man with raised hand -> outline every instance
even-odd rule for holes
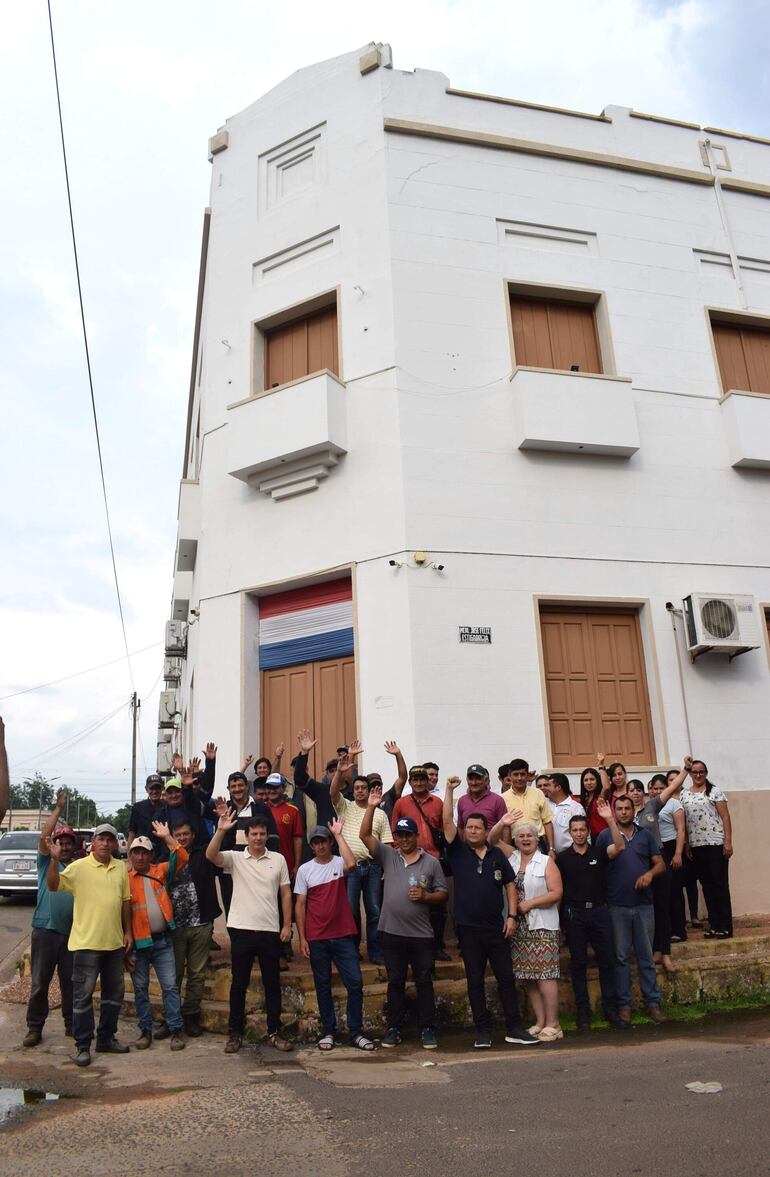
[[[515,989],[510,942],[514,933],[517,902],[515,875],[504,853],[497,847],[490,846],[487,840],[488,827],[486,815],[470,811],[465,818],[465,838],[460,840],[453,815],[454,792],[461,784],[460,777],[452,776],[446,782],[443,805],[443,827],[447,855],[455,881],[455,924],[466,975],[468,996],[476,1028],[475,1048],[491,1048],[491,1019],[485,995],[485,971],[488,962],[494,974],[506,1025],[505,1042],[535,1046],[540,1040],[523,1028]],[[503,915],[504,899],[507,899],[507,916]]]
[[[228,813],[224,800],[218,803],[218,826],[206,850],[206,858],[232,878],[232,898],[226,920],[231,942],[232,979],[230,993],[229,1036],[224,1053],[236,1053],[240,1050],[245,1026],[245,1001],[254,960],[258,959],[265,995],[268,1042],[280,1051],[292,1051],[292,1044],[280,1036],[281,1000],[280,961],[281,944],[291,940],[292,899],[288,867],[282,855],[266,847],[268,832],[267,820],[261,816],[252,817],[245,828],[247,842],[242,852],[235,850],[221,851],[224,836],[236,826],[236,819]],[[281,921],[279,926],[278,903],[280,895]]]
[[[315,859],[301,865],[297,872],[294,889],[296,898],[296,918],[302,954],[311,961],[321,1022],[320,1050],[328,1052],[334,1048],[337,1025],[332,990],[332,964],[334,964],[347,992],[347,1024],[350,1044],[363,1052],[371,1052],[375,1046],[363,1033],[363,986],[356,942],[356,928],[345,888],[345,876],[355,869],[356,859],[343,834],[343,822],[338,820],[327,829],[318,825],[311,834],[310,843]],[[334,855],[332,838],[336,839],[339,855]]]
[[[222,851],[236,850],[241,853],[247,845],[247,827],[253,818],[260,817],[266,822],[268,831],[266,846],[269,850],[279,851],[279,841],[277,827],[267,802],[260,799],[252,800],[245,772],[239,769],[229,774],[228,779],[229,802],[218,802],[215,810],[217,817],[223,805],[233,822],[224,836],[220,847]],[[231,902],[233,884],[231,876],[225,875],[220,878],[220,889],[226,916]]]
[[[427,854],[439,860],[442,846],[442,822],[443,808],[441,798],[430,790],[428,771],[423,765],[414,765],[409,770],[409,781],[411,792],[397,801],[392,810],[391,824],[393,831],[401,818],[409,818],[417,824],[417,845]],[[434,955],[436,960],[448,962],[451,958],[445,948],[446,904],[430,908],[430,917],[434,939]]]
[[[571,978],[576,1005],[578,1031],[588,1031],[591,1025],[591,1012],[587,980],[588,946],[592,948],[598,968],[602,1004],[607,1020],[612,1027],[621,1029],[627,1026],[619,1017],[615,974],[616,964],[613,945],[611,921],[606,899],[605,880],[607,852],[589,841],[590,830],[587,816],[576,812],[569,819],[570,846],[557,854],[556,860],[563,882],[562,923],[570,956]],[[601,798],[596,804],[596,812],[607,824],[615,852],[622,853],[625,847],[608,802]]]
[[[72,895],[63,892],[52,894],[47,887],[47,874],[50,863],[49,838],[59,843],[59,870],[64,869],[74,858],[77,847],[77,837],[69,825],[58,823],[66,802],[66,791],[59,788],[52,813],[41,829],[37,853],[38,897],[32,920],[31,947],[31,989],[26,1015],[28,1031],[21,1045],[30,1048],[39,1044],[49,1011],[48,993],[53,976],[57,971],[61,996],[61,1008],[66,1036],[72,1036],[72,982],[73,956],[67,946],[72,924],[73,904]]]
[[[648,1014],[656,1024],[666,1020],[661,1011],[661,995],[657,982],[653,951],[654,919],[652,888],[653,878],[665,871],[665,865],[652,834],[634,824],[634,806],[631,797],[623,795],[615,798],[615,819],[623,844],[622,851],[615,845],[611,829],[603,830],[597,838],[597,848],[607,854],[606,882],[616,961],[616,982],[619,1019],[627,1025],[631,1020],[631,956],[635,955],[640,986]]]
[[[70,863],[60,872],[61,845],[49,839],[50,860],[46,880],[50,892],[64,891],[73,894],[73,920],[68,946],[73,955],[73,1035],[76,1046],[75,1065],[86,1068],[91,1062],[91,1043],[94,1033],[93,993],[98,979],[100,983],[100,1017],[96,1035],[96,1051],[101,1053],[126,1054],[130,1049],[116,1039],[119,1014],[124,1000],[124,963],[133,945],[131,926],[131,898],[127,870],[123,861],[112,854],[118,848],[117,831],[105,822],[95,828],[89,855]]]
[[[433,907],[447,902],[447,884],[438,860],[419,847],[417,823],[409,816],[398,819],[393,831],[396,848],[385,845],[373,835],[373,818],[381,800],[381,788],[375,786],[370,789],[367,806],[360,830],[360,837],[375,861],[382,867],[384,890],[379,925],[388,980],[387,995],[388,1030],[382,1040],[383,1047],[394,1047],[400,1044],[405,1011],[405,987],[409,967],[415,984],[422,1045],[428,1050],[438,1046],[435,1030],[435,1000],[432,977],[434,959],[433,932],[429,914]]]
[[[348,800],[341,794],[342,780],[348,754],[342,753],[331,782],[330,797],[341,820],[344,839],[354,855],[354,864],[346,873],[347,893],[356,928],[355,947],[359,948],[361,937],[361,899],[363,899],[366,916],[366,937],[368,957],[371,963],[384,964],[378,927],[382,884],[382,871],[372,858],[367,848],[360,839],[360,829],[366,811],[370,789],[375,783],[382,787],[382,781],[378,774],[357,777],[353,784],[353,800]],[[373,835],[382,841],[391,845],[393,840],[386,814],[380,808],[374,816]]]
[[[153,822],[153,834],[165,843],[169,856],[167,861],[152,864],[153,844],[148,837],[141,836],[134,839],[129,852],[129,883],[132,904],[133,964],[133,985],[140,1036],[135,1044],[137,1049],[149,1049],[153,1040],[153,1021],[149,993],[149,973],[152,965],[162,992],[165,1024],[155,1035],[156,1040],[170,1036],[170,1049],[177,1052],[185,1047],[180,999],[176,979],[176,962],[171,934],[175,926],[171,890],[171,885],[177,870],[188,863],[188,854],[164,823]]]

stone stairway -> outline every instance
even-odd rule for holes
[[[756,922],[750,927],[737,927],[733,940],[707,941],[696,931],[686,943],[674,945],[673,953],[678,972],[671,976],[660,970],[658,978],[665,1004],[706,1004],[720,999],[746,997],[770,990],[770,928],[766,921]],[[300,1040],[311,1039],[319,1032],[318,1009],[309,963],[296,955],[288,972],[283,974],[283,1023]],[[452,962],[437,962],[435,982],[438,1026],[460,1028],[472,1026],[463,970],[456,948],[452,948]],[[226,949],[212,956],[205,984],[202,1019],[205,1030],[226,1034],[230,980],[229,957]],[[373,1033],[385,1030],[386,975],[384,967],[362,962],[365,1026]],[[265,1033],[264,996],[256,963],[247,995],[247,1023],[258,1037]],[[566,1012],[575,1009],[569,977],[569,956],[563,951],[561,961],[560,1008]],[[345,990],[335,973],[333,989],[340,1027],[345,1027]],[[162,1005],[159,988],[153,974],[149,990],[156,1018],[161,1021]],[[594,1008],[600,1008],[597,969],[589,967],[589,990]],[[501,1017],[494,980],[488,972],[487,987],[490,1006],[496,1019]],[[133,995],[129,979],[126,988],[126,1014],[134,1016]],[[414,987],[406,987],[410,1008],[414,1003]],[[524,1002],[523,987],[519,986],[519,1000]],[[219,943],[226,943],[226,935],[218,935]],[[637,987],[634,999],[641,1005]]]

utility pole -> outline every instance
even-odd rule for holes
[[[131,805],[136,805],[136,761],[137,739],[137,726],[140,703],[137,697],[137,693],[133,692],[131,700],[132,728],[132,758],[131,781]]]

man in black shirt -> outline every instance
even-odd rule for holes
[[[574,815],[569,822],[569,830],[572,840],[571,846],[557,854],[556,860],[563,882],[562,920],[571,961],[571,978],[576,1004],[578,1030],[587,1031],[591,1025],[591,1013],[587,982],[587,951],[590,943],[597,962],[603,1007],[608,1023],[615,1028],[624,1027],[617,1013],[618,1005],[615,978],[615,960],[610,917],[605,895],[604,877],[607,860],[606,850],[589,843],[589,828],[585,815]],[[597,812],[607,823],[614,845],[620,853],[625,845],[614,821],[611,809],[607,801],[598,801]]]
[[[454,919],[466,975],[468,995],[476,1029],[475,1048],[491,1048],[491,1021],[485,995],[484,978],[487,961],[492,966],[506,1023],[505,1042],[534,1045],[540,1042],[522,1026],[513,975],[510,944],[515,928],[516,896],[515,875],[506,857],[499,848],[490,846],[487,841],[487,819],[482,813],[471,813],[465,818],[464,841],[460,839],[454,819],[454,791],[461,783],[458,776],[447,779],[443,807],[443,827],[447,855],[455,882]],[[503,897],[508,899],[508,916],[503,918]]]
[[[153,822],[160,820],[160,812],[163,806],[163,781],[159,774],[155,773],[148,776],[146,780],[146,786],[147,798],[133,805],[129,819],[128,842],[129,849],[135,837],[142,836],[149,837],[152,842],[155,851],[153,858],[157,862],[161,841],[154,833]]]

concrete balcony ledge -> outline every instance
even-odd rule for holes
[[[640,447],[631,378],[533,368],[517,367],[511,379],[514,401],[516,443],[519,449],[586,453],[625,457],[631,457]]]
[[[720,403],[720,411],[731,465],[736,468],[751,468],[770,469],[770,396],[729,390]]]
[[[178,510],[178,533],[176,567],[177,571],[193,571],[195,565],[200,527],[200,489],[198,480],[183,479],[180,483]]]
[[[248,483],[275,499],[282,499],[315,490],[347,451],[345,386],[336,376],[327,370],[229,406],[227,468],[230,475]]]
[[[171,616],[173,620],[188,621],[190,602],[192,598],[193,574],[191,570],[177,571],[174,576],[173,595]]]

